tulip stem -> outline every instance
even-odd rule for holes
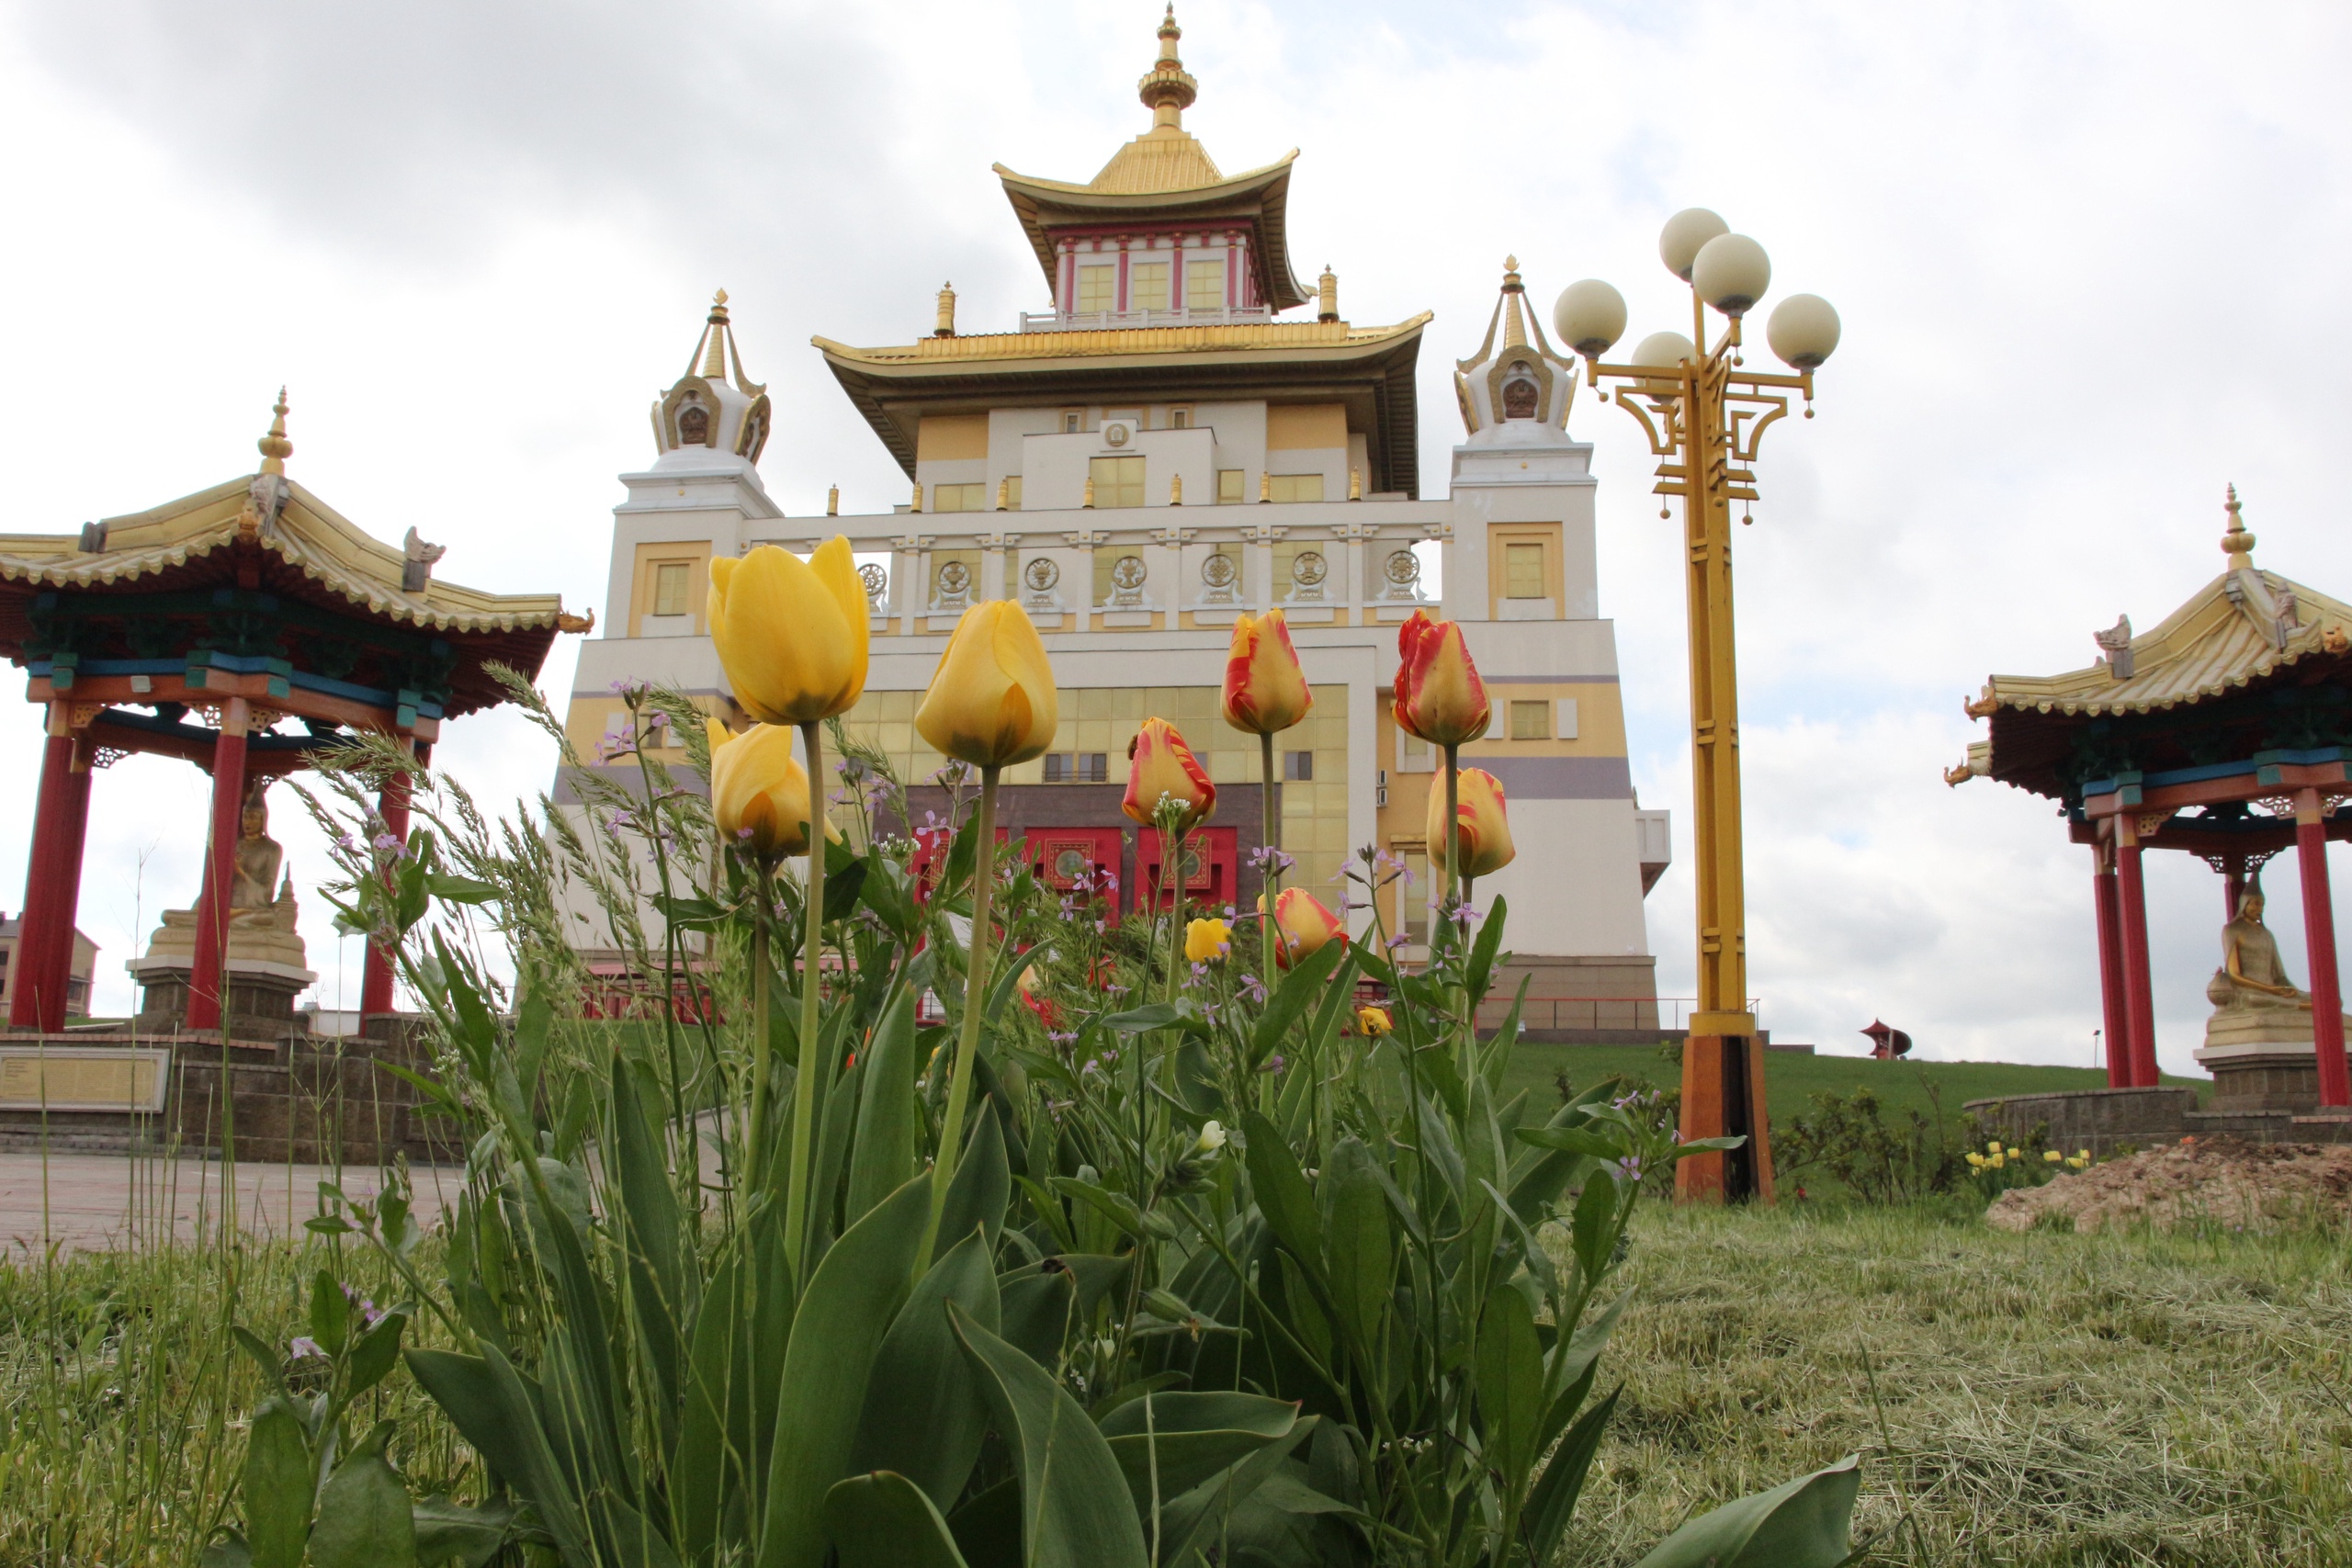
[[[933,1169],[930,1216],[916,1257],[915,1274],[918,1279],[929,1267],[958,1158],[984,1008],[989,987],[991,957],[989,953],[996,805],[1001,768],[983,764],[977,819],[970,959],[965,986],[959,1037]]]
[[[1459,874],[1458,761],[1458,746],[1450,743],[1444,747],[1446,807],[1445,852],[1446,858],[1445,895],[1442,904],[1448,919],[1452,917]]]
[[[821,999],[820,976],[825,889],[826,835],[821,722],[812,721],[799,725],[808,768],[808,867],[804,886],[804,935],[798,1070],[796,1078],[793,1138],[786,1214],[786,1258],[797,1277],[805,1249],[805,1224],[808,1210],[810,1145],[813,1135],[815,1101],[823,1078],[820,1044]]]
[[[755,1184],[763,1181],[769,1111],[771,1040],[770,1028],[770,928],[774,916],[774,863],[764,853],[756,855],[757,888],[752,941],[752,987],[753,991],[752,1088],[745,1179]]]
[[[1275,978],[1275,943],[1278,920],[1279,876],[1279,813],[1276,801],[1274,736],[1269,731],[1261,734],[1262,793],[1261,810],[1261,851],[1264,856],[1264,871],[1261,879],[1264,905],[1261,919],[1262,957],[1261,982],[1271,988]]]

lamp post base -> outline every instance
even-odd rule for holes
[[[1774,1198],[1761,1038],[1751,1031],[1745,1033],[1691,1033],[1683,1045],[1680,1130],[1684,1141],[1738,1135],[1747,1140],[1737,1149],[1693,1155],[1678,1162],[1677,1200],[1683,1202],[1772,1201]],[[1698,1014],[1692,1023],[1746,1015]]]

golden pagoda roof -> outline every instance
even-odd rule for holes
[[[1351,350],[1393,343],[1418,333],[1434,318],[1429,311],[1391,326],[1356,328],[1343,321],[1244,321],[928,337],[904,346],[858,348],[817,335],[810,340],[831,361],[878,370],[951,364],[1032,362],[1113,356],[1210,354],[1240,351],[1257,357],[1272,351],[1281,357],[1311,358],[1317,350]]]
[[[497,595],[430,577],[419,592],[403,590],[404,551],[375,539],[297,482],[281,479],[287,492],[274,517],[265,522],[255,502],[256,476],[243,476],[144,512],[107,519],[82,535],[0,535],[0,582],[59,589],[88,589],[186,577],[185,568],[246,537],[303,579],[351,605],[388,621],[444,632],[470,633],[553,629],[570,620],[558,595]],[[94,551],[85,541],[104,540]]]

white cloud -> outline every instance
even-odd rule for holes
[[[1875,1012],[1940,1054],[2083,1061],[2097,1021],[2086,862],[2043,802],[1936,778],[1977,730],[1958,711],[1988,671],[2075,667],[2120,609],[2150,626],[2216,570],[2222,483],[2239,481],[2267,567],[2352,592],[2352,538],[2339,524],[2329,451],[2348,413],[2334,299],[2351,231],[2352,123],[2339,110],[2346,15],[2326,6],[1276,6],[1234,0],[1184,6],[1184,57],[1203,86],[1189,119],[1229,172],[1301,147],[1292,220],[1301,272],[1332,261],[1356,321],[1437,310],[1422,375],[1424,485],[1440,489],[1455,428],[1445,373],[1482,332],[1503,253],[1515,252],[1539,298],[1589,274],[1624,288],[1639,332],[1680,319],[1653,238],[1676,207],[1712,204],[1771,250],[1778,288],[1826,294],[1847,322],[1813,422],[1787,421],[1767,441],[1756,523],[1737,536],[1755,982],[1776,1030],[1844,1049]],[[795,512],[893,501],[903,481],[804,344],[808,335],[906,342],[949,276],[973,328],[1037,306],[1042,284],[987,166],[1083,179],[1146,119],[1130,85],[1148,62],[1157,6],[423,5],[388,10],[97,0],[76,7],[15,6],[0,24],[0,208],[15,220],[0,267],[0,406],[15,531],[59,531],[248,470],[270,392],[292,384],[297,477],[386,539],[416,523],[461,581],[599,602],[616,472],[643,458],[643,405],[683,361],[709,288],[729,287],[746,354],[780,404],[767,481]],[[1689,989],[1686,694],[1676,523],[1660,521],[1633,423],[1585,403],[1573,424],[1600,448],[1603,608],[1617,620],[1644,798],[1677,807],[1679,862],[1650,900],[1663,986]],[[146,910],[192,892],[203,789],[194,770],[141,761],[100,780],[84,908],[110,969],[131,945],[128,889],[147,844]],[[2188,1064],[2221,898],[2206,868],[2159,863],[2150,884],[2166,1065]],[[512,719],[459,723],[440,759],[495,799],[544,784],[548,754]],[[30,712],[0,730],[0,822],[29,822]],[[2282,944],[2299,966],[2301,937],[2284,865],[2270,877]],[[0,836],[0,890],[21,886],[22,830]],[[297,868],[321,864],[300,832],[287,835]]]

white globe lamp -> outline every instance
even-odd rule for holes
[[[1588,358],[1596,358],[1614,345],[1623,333],[1627,319],[1626,303],[1619,291],[1604,280],[1586,279],[1572,284],[1558,296],[1554,311],[1555,324],[1564,342],[1576,353]]]
[[[1728,317],[1740,317],[1762,298],[1769,288],[1771,267],[1763,247],[1748,236],[1726,232],[1711,239],[1698,251],[1690,278],[1702,299]]]
[[[1685,362],[1695,359],[1696,354],[1690,339],[1676,331],[1662,331],[1650,334],[1642,340],[1634,352],[1633,363],[1645,368],[1674,369]]]
[[[1728,224],[1713,210],[1694,207],[1677,213],[1665,224],[1659,238],[1659,255],[1669,271],[1686,282],[1691,280],[1694,262],[1702,248],[1711,240],[1728,231]]]
[[[1828,301],[1815,295],[1800,293],[1787,297],[1777,305],[1767,322],[1767,340],[1774,354],[1791,367],[1804,372],[1818,368],[1837,348],[1842,332],[1839,317]]]

